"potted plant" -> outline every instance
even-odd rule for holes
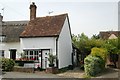
[[[54,66],[54,64],[56,57],[56,56],[52,54],[49,54],[48,60],[49,62],[49,66],[46,70],[46,72],[55,74],[56,72],[57,74],[57,70]]]
[[[49,54],[48,60],[49,62],[49,67],[54,67],[54,63],[56,58],[56,56],[52,54]]]

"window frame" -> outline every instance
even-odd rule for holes
[[[33,60],[34,58],[34,61],[39,61],[39,51],[42,51],[40,50],[24,50],[25,53],[25,57],[30,60]]]

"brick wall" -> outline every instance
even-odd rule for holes
[[[18,67],[14,67],[14,71],[17,72],[25,72],[30,73],[34,73],[34,68],[30,68]]]

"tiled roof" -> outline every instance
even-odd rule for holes
[[[101,31],[99,35],[100,35],[100,38],[104,39],[108,39],[113,33],[116,37],[119,37],[120,35],[120,31]]]
[[[66,14],[62,14],[60,15],[51,16],[41,17],[37,17],[36,19],[29,21],[29,22],[25,29],[21,34],[20,37],[43,37],[58,36],[60,33],[66,18],[68,15]]]
[[[4,35],[5,36],[5,40],[4,38],[3,42],[19,42],[20,41],[19,37],[22,32],[27,24],[29,22],[27,21],[6,21],[8,22],[3,22],[1,27],[0,25],[0,29],[3,30],[1,32],[3,33],[0,33],[0,35]]]

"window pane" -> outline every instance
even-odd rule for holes
[[[34,55],[38,54],[37,53],[37,51],[34,51]]]
[[[33,51],[30,51],[30,55],[33,55]]]
[[[24,51],[25,55],[28,55],[28,51]]]
[[[38,55],[38,51],[35,51],[35,55]]]
[[[30,56],[30,59],[34,58],[32,57],[34,56]]]
[[[30,51],[26,51],[26,55],[28,55],[28,52]]]

